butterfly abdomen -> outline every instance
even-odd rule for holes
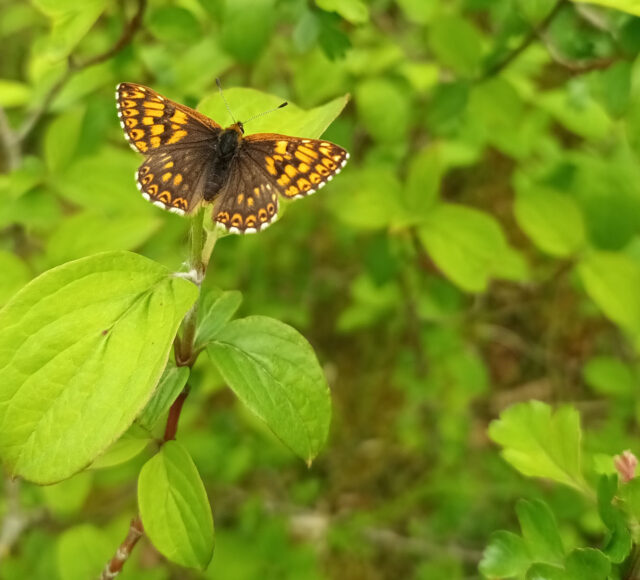
[[[220,133],[216,143],[216,154],[213,158],[213,162],[209,168],[203,194],[205,200],[209,201],[213,200],[225,184],[228,178],[233,159],[238,152],[239,146],[240,135],[235,129],[226,129]]]

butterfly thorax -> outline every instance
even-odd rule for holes
[[[209,201],[215,198],[218,193],[224,186],[229,176],[233,160],[238,151],[242,137],[241,129],[234,125],[219,133],[214,145],[215,154],[212,158],[212,163],[208,170],[206,183],[203,192],[205,200]]]

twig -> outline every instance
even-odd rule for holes
[[[480,79],[482,81],[496,75],[508,66],[522,54],[552,22],[565,5],[569,5],[569,0],[559,0],[547,15],[537,26],[533,26],[530,31],[517,48],[510,53],[506,58],[487,69]]]
[[[21,481],[6,476],[5,483],[6,511],[0,529],[0,561],[10,553],[12,546],[16,543],[23,531],[33,523],[42,517],[42,510],[34,510],[26,511],[21,507],[19,494]]]
[[[6,162],[4,165],[4,169],[8,172],[10,172],[18,167],[20,163],[20,149],[10,125],[4,109],[0,106],[0,145],[4,153]]]
[[[189,385],[187,384],[181,393],[173,403],[170,408],[163,439],[163,442],[174,440],[177,432],[178,423],[184,402],[188,395],[189,389]]]
[[[217,235],[215,230],[207,234],[204,229],[204,212],[200,210],[191,220],[189,273],[186,277],[192,278],[199,287],[204,278]],[[199,299],[184,318],[182,325],[183,329],[182,338],[176,337],[174,348],[176,363],[180,366],[193,366],[197,357],[195,349],[195,338]],[[127,536],[112,559],[108,562],[104,569],[100,580],[111,580],[117,576],[128,559],[133,548],[144,532],[139,514],[132,522]],[[182,409],[189,392],[188,383],[170,408],[162,443],[175,439]]]
[[[99,580],[111,580],[119,574],[130,555],[133,549],[144,533],[142,522],[138,514],[131,522],[126,538],[118,548],[114,556],[105,566]]]
[[[78,63],[70,56],[68,60],[68,67],[62,76],[49,90],[41,103],[24,122],[17,132],[17,143],[20,144],[25,140],[38,122],[48,109],[52,102],[73,75],[87,68],[103,62],[112,57],[130,43],[142,22],[147,0],[137,0],[137,9],[135,14],[125,27],[119,39],[111,48],[82,62]]]

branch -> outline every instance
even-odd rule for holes
[[[10,125],[4,109],[0,106],[0,146],[4,152],[5,158],[4,168],[8,173],[17,168],[20,162],[20,149]]]
[[[480,79],[482,81],[496,75],[508,66],[522,54],[537,38],[540,34],[544,32],[566,4],[567,6],[570,0],[559,0],[547,15],[537,26],[533,26],[528,34],[522,41],[520,45],[503,60],[490,67],[485,72]]]
[[[100,577],[100,580],[111,580],[119,574],[130,555],[133,549],[144,533],[142,522],[138,514],[131,522],[129,530],[125,539],[118,548],[114,556],[106,565]]]
[[[104,52],[79,63],[74,61],[71,55],[68,60],[68,68],[59,80],[51,87],[41,103],[24,122],[17,132],[17,143],[21,144],[31,132],[35,126],[48,109],[52,102],[73,75],[85,69],[105,61],[117,54],[131,42],[135,34],[141,25],[147,0],[137,0],[137,9],[135,14],[125,27],[118,41],[110,48]]]
[[[191,220],[189,272],[183,276],[191,279],[199,287],[204,279],[211,254],[217,238],[216,230],[207,233],[204,228],[204,219],[205,213],[201,209]],[[181,339],[177,334],[174,344],[174,349],[177,365],[192,367],[198,357],[195,348],[195,341],[197,317],[199,298],[186,315],[182,323],[183,330]],[[111,580],[117,576],[129,557],[132,550],[144,532],[142,523],[139,514],[132,522],[127,536],[116,552],[114,556],[106,565],[99,580]],[[188,383],[170,408],[165,428],[164,436],[161,444],[175,438],[182,409],[189,392]]]

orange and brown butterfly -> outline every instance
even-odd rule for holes
[[[203,204],[213,203],[213,219],[232,233],[254,233],[265,229],[278,215],[278,195],[291,199],[309,195],[325,186],[345,165],[349,156],[346,150],[328,141],[265,133],[245,135],[242,123],[236,123],[225,129],[208,117],[188,107],[167,99],[148,87],[133,83],[122,83],[117,86],[116,95],[118,114],[126,138],[133,149],[145,155],[145,160],[136,172],[137,185],[145,199],[166,210],[183,215],[191,213]]]

